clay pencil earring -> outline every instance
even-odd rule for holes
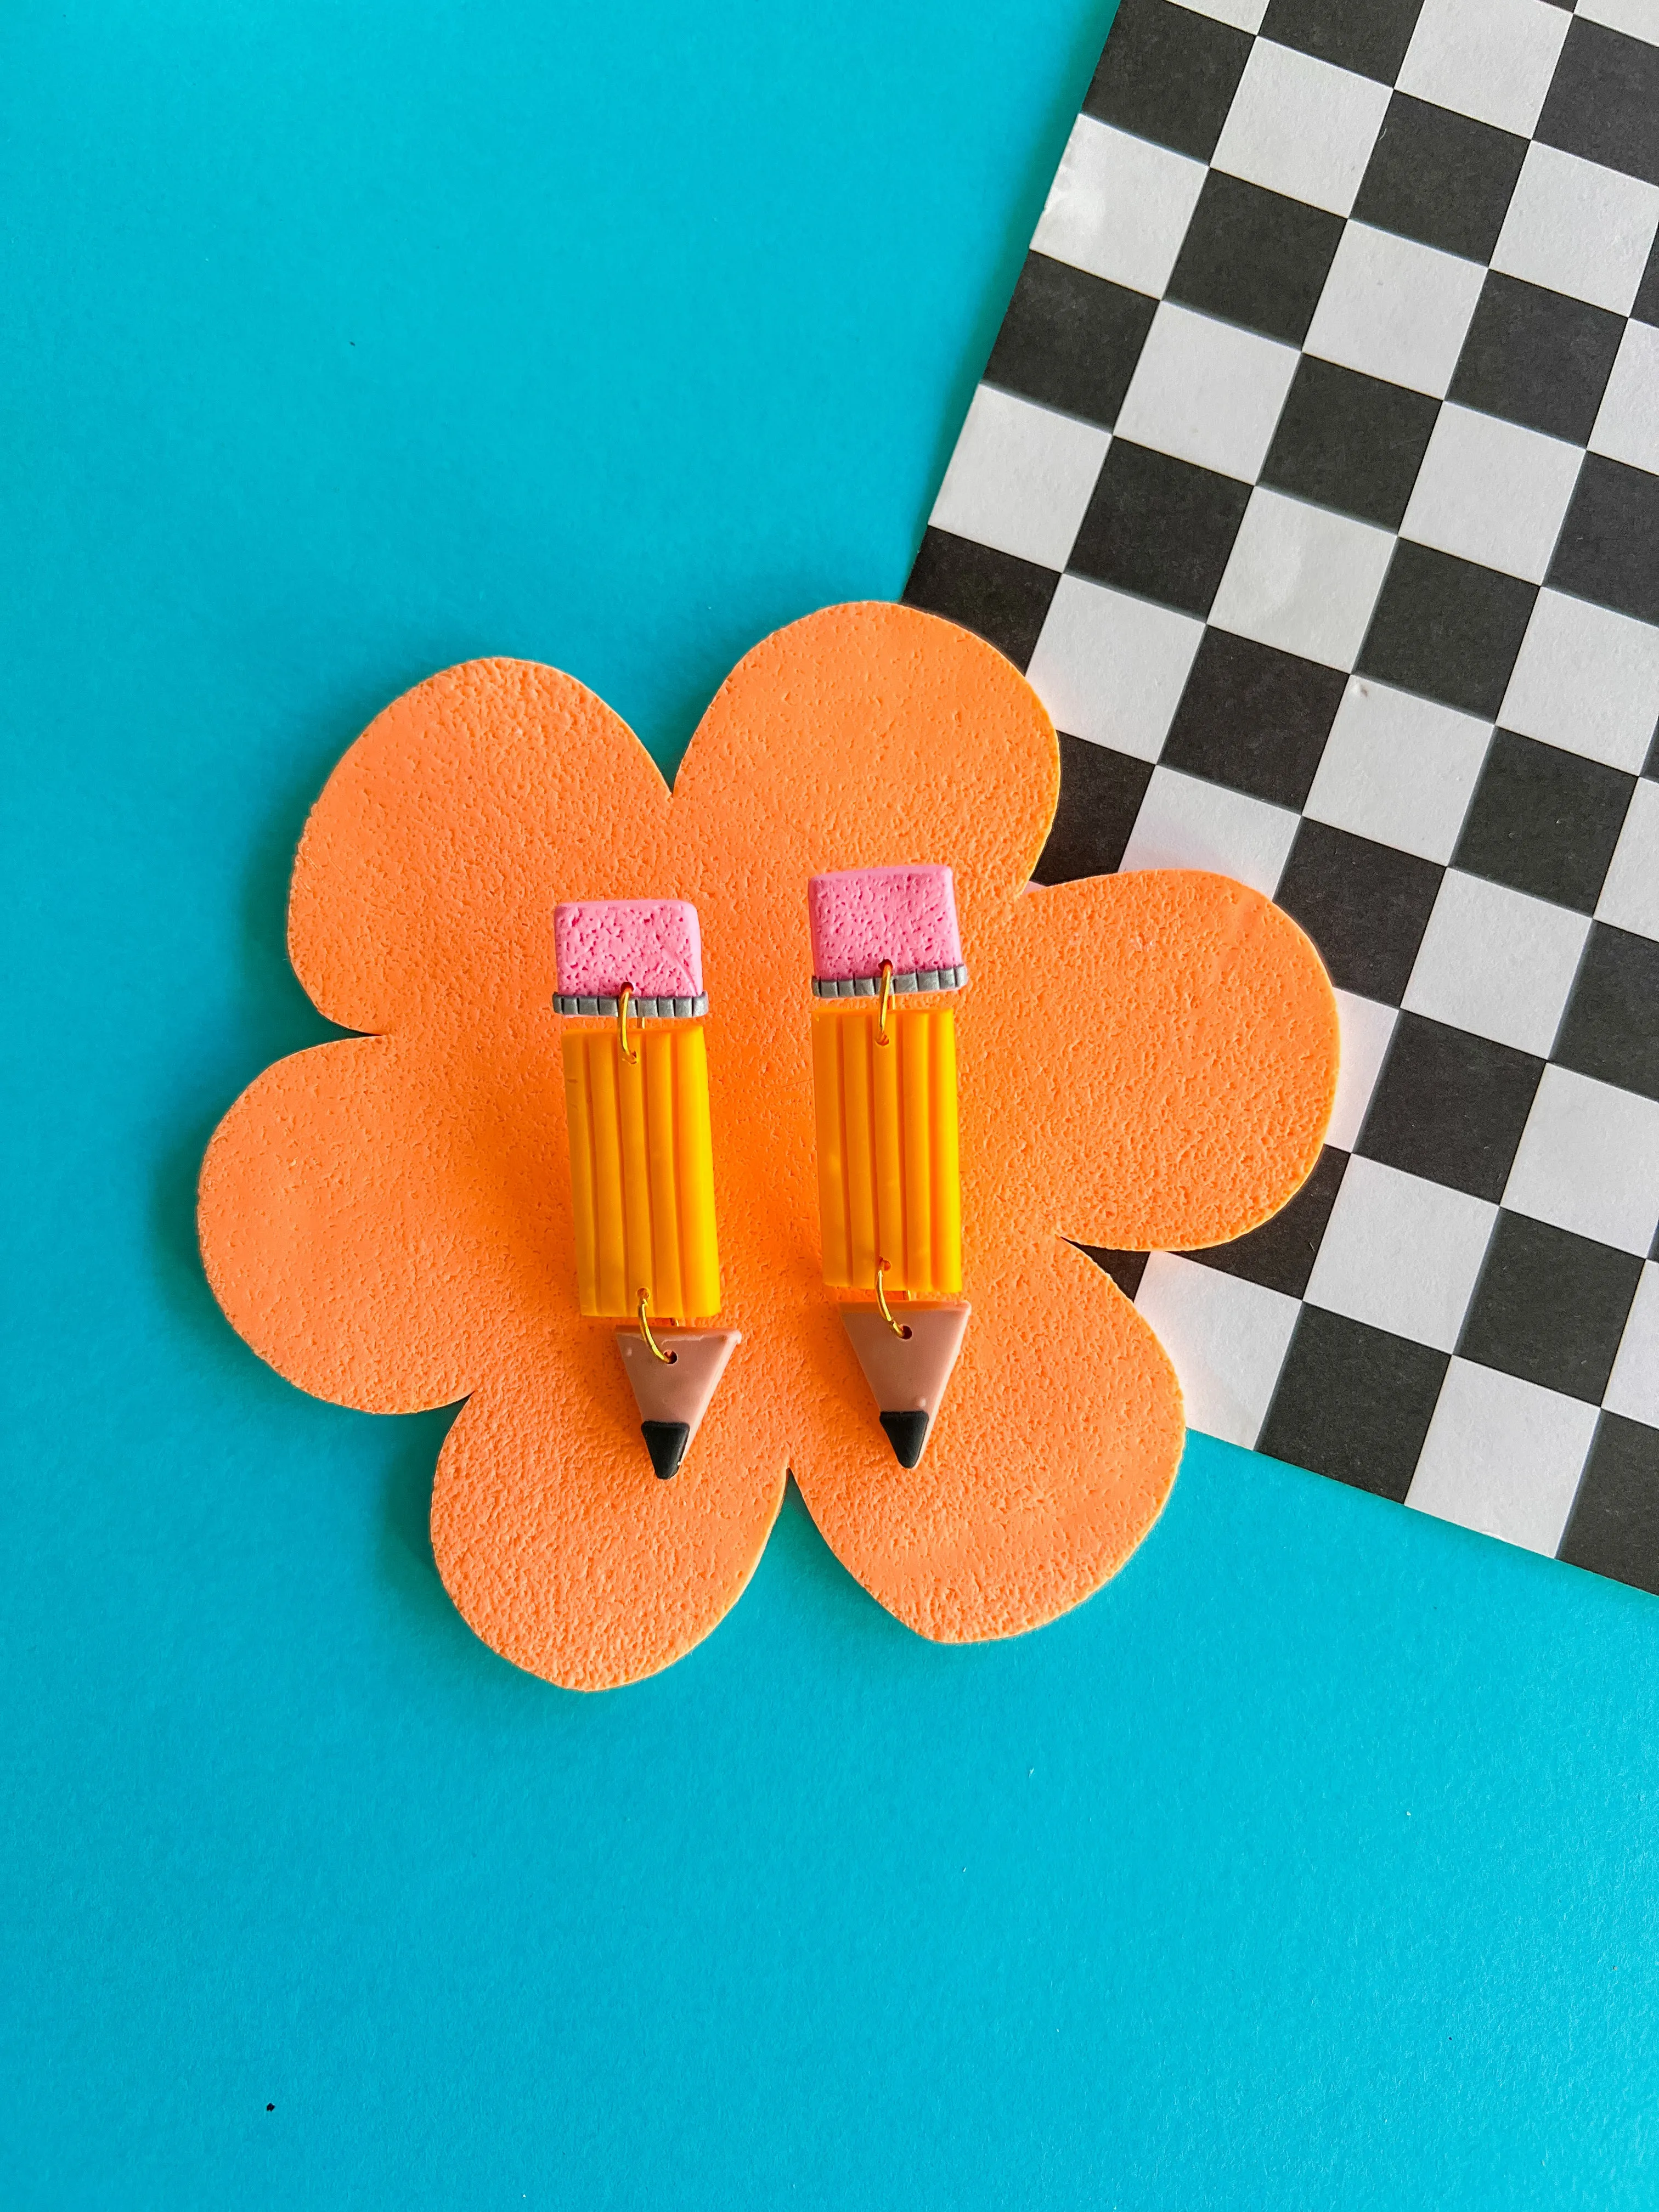
[[[951,870],[936,865],[855,870],[813,877],[807,886],[815,997],[812,1036],[821,1231],[826,1285],[864,1298],[842,1305],[842,1321],[875,1400],[880,1424],[902,1467],[918,1465],[963,1342],[970,1308],[958,1297],[963,1284],[954,994],[966,986]]]
[[[663,1325],[717,1317],[721,1297],[714,1206],[700,933],[696,908],[683,900],[571,901],[556,906],[554,920],[558,988],[555,1010],[566,1018],[562,1047],[579,1304],[585,1316],[632,1320],[615,1340],[641,1417],[641,1433],[656,1475],[671,1478],[683,1463],[740,1333]]]

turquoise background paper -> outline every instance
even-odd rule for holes
[[[434,667],[489,651],[547,659],[595,684],[672,763],[726,666],[768,629],[829,600],[896,592],[1107,21],[1101,0],[729,0],[729,4],[72,5],[11,7],[0,27],[0,145],[10,1020],[0,1861],[0,2198],[9,2207],[1638,2205],[1655,2199],[1659,1603],[1293,1471],[1195,1440],[1166,1516],[1117,1583],[1056,1627],[1003,1647],[934,1649],[890,1621],[842,1571],[793,1498],[745,1601],[684,1664],[637,1690],[583,1700],[513,1672],[471,1637],[434,1577],[424,1516],[445,1416],[382,1422],[313,1403],[265,1371],[217,1316],[194,1255],[192,1184],[210,1127],[261,1066],[324,1035],[283,960],[284,878],[306,809],[334,760],[380,704]]]

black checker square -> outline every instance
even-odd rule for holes
[[[1206,177],[1166,289],[1170,299],[1297,346],[1306,336],[1345,226],[1340,217],[1212,169]]]
[[[1258,1229],[1223,1244],[1188,1252],[1185,1256],[1227,1273],[1299,1299],[1304,1295],[1346,1165],[1348,1154],[1326,1146],[1303,1187],[1276,1215]]]
[[[1060,784],[1054,820],[1033,873],[1034,882],[1050,886],[1077,879],[1115,872],[1121,861],[1152,772],[1151,764],[1060,732]]]
[[[1659,476],[1595,453],[1586,455],[1549,569],[1548,580],[1552,586],[1659,625]]]
[[[1422,0],[1361,0],[1361,4],[1333,4],[1333,0],[1271,0],[1260,28],[1263,37],[1392,86],[1402,64],[1422,6]]]
[[[1625,318],[1503,273],[1488,271],[1448,394],[1450,400],[1578,445],[1588,443],[1623,335]]]
[[[1659,1429],[1605,1411],[1601,1417],[1557,1557],[1584,1569],[1659,1595]]]
[[[1659,942],[1598,922],[1593,923],[1551,1057],[1576,1072],[1659,1101]]]
[[[1493,735],[1452,863],[1460,869],[1583,913],[1594,913],[1638,781],[1633,775],[1500,728]]]
[[[1056,572],[929,526],[902,596],[904,603],[946,617],[984,637],[1024,672],[1031,658],[1060,578]]]
[[[1219,629],[1206,629],[1160,757],[1170,766],[1298,811],[1305,800],[1346,686],[1342,672]]]
[[[1605,1392],[1644,1264],[1639,1258],[1548,1224],[1500,1210],[1457,1347],[1462,1357],[1566,1395],[1599,1405]]]
[[[1355,1150],[1405,1172],[1495,1203],[1501,1199],[1546,1063],[1541,1059],[1412,1012],[1401,1013]]]
[[[1299,361],[1261,475],[1263,483],[1389,529],[1399,528],[1439,410],[1439,401],[1424,394],[1304,355]]]
[[[1659,325],[1659,235],[1656,235],[1632,311],[1632,319],[1651,325]]]
[[[1354,204],[1353,219],[1483,264],[1496,246],[1528,144],[1526,138],[1396,91],[1391,100]]]
[[[1305,818],[1300,823],[1274,899],[1305,930],[1322,956],[1335,987],[1396,1006],[1403,997],[1444,872],[1440,866],[1346,831]]]
[[[1158,307],[1153,299],[1035,252],[1028,255],[984,374],[985,382],[1109,428],[1113,427]]]
[[[1249,34],[1163,0],[1121,0],[1092,82],[1083,102],[1083,113],[1199,160],[1208,161],[1218,142],[1253,43]]]
[[[1111,1248],[1097,1248],[1083,1245],[1078,1247],[1113,1280],[1124,1295],[1133,1302],[1138,1291],[1150,1255],[1145,1252],[1120,1250]]]
[[[1403,690],[1415,691],[1489,720],[1496,720],[1538,594],[1534,585],[1405,539],[1397,543],[1357,666],[1358,672]]]
[[[1534,131],[1537,141],[1659,185],[1659,46],[1575,15]]]
[[[1256,1449],[1265,1454],[1399,1502],[1406,1498],[1449,1362],[1448,1355],[1318,1308],[1305,1305],[1299,1315]]]
[[[1110,446],[1074,544],[1068,567],[1088,578],[1199,616],[1206,616],[1220,583],[1249,497],[1249,485],[1117,437]]]

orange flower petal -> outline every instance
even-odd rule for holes
[[[756,1397],[766,1390],[764,1344],[739,1344],[681,1470],[668,1482],[657,1480],[639,1435],[637,1410],[606,1328],[590,1324],[546,1336],[533,1355],[501,1365],[458,1417],[440,1456],[431,1515],[434,1555],[449,1595],[478,1635],[514,1663],[571,1689],[597,1690],[637,1680],[669,1665],[708,1634],[738,1600],[761,1554],[783,1498],[784,1455],[757,1450]]]
[[[277,1370],[314,1395],[374,1412],[414,1411],[473,1392],[442,1453],[432,1523],[439,1566],[461,1610],[488,1643],[519,1663],[572,1686],[597,1687],[655,1671],[700,1639],[736,1600],[763,1547],[781,1501],[787,1457],[761,1328],[737,1350],[684,1467],[668,1484],[653,1474],[611,1327],[580,1316],[570,1259],[569,1181],[555,1017],[546,1009],[538,1021],[469,1036],[418,1031],[326,1044],[276,1064],[246,1091],[216,1132],[203,1170],[199,1218],[204,1255],[214,1290],[239,1332]],[[747,1303],[733,1285],[727,1315],[739,1324]]]
[[[816,1358],[833,1382],[793,1466],[815,1521],[844,1565],[883,1605],[921,1634],[946,1642],[1010,1636],[1047,1622],[1096,1590],[1131,1554],[1158,1513],[1173,1481],[1184,1437],[1179,1388],[1167,1356],[1134,1308],[1085,1256],[1056,1238],[1004,1253],[974,1285],[967,1342],[919,1468],[898,1467],[836,1315],[826,1304],[806,1316]]]
[[[1334,995],[1313,945],[1285,912],[1237,881],[1195,872],[1148,872],[1036,890],[1020,903],[1009,932],[979,947],[980,983],[1010,1014],[987,1029],[983,1084],[998,1115],[1033,1133],[1001,1181],[1049,1224],[1079,1242],[1125,1249],[1194,1249],[1231,1239],[1261,1224],[1296,1191],[1316,1162],[1334,1095],[1340,1045]]]
[[[695,734],[674,785],[675,848],[696,872],[692,896],[705,911],[705,944],[726,962],[744,960],[793,1005],[811,971],[805,900],[807,877],[828,870],[909,861],[945,862],[953,868],[965,946],[979,922],[1024,888],[1048,831],[1058,790],[1058,751],[1051,725],[1035,694],[1007,661],[971,634],[911,608],[874,603],[832,607],[773,635],[747,654],[722,686]]]
[[[497,1036],[490,1049],[449,1046],[420,1033],[333,1042],[286,1059],[262,1073],[222,1121],[203,1163],[198,1224],[209,1280],[234,1326],[276,1370],[313,1395],[369,1412],[409,1412],[453,1402],[474,1387],[549,1304],[546,1277],[558,1272],[568,1231],[561,1093],[538,1066],[552,1042],[550,1013],[544,1038]]]
[[[467,1019],[546,1006],[556,987],[550,897],[634,896],[653,879],[668,811],[668,789],[654,764],[623,720],[575,679],[536,664],[501,659],[466,663],[431,678],[389,705],[341,759],[312,811],[298,852],[289,898],[289,945],[295,969],[320,1011],[345,1027],[375,1032],[415,1020]]]

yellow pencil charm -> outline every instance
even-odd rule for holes
[[[715,1215],[700,935],[696,908],[680,900],[565,902],[556,908],[556,1009],[565,1018],[562,1054],[572,1178],[572,1213],[579,1305],[585,1316],[632,1321],[617,1345],[642,1415],[642,1431],[656,1473],[666,1478],[679,1468],[738,1336],[729,1330],[659,1334],[663,1325],[717,1316],[721,1299]]]
[[[969,1309],[956,1300],[963,1284],[954,994],[966,985],[950,869],[917,866],[849,871],[812,878],[807,887],[816,998],[812,1031],[821,1232],[825,1285],[839,1293],[873,1295],[875,1304],[847,1304],[842,1317],[876,1398],[881,1422],[902,1465],[918,1463],[963,1340]],[[893,1313],[891,1299],[954,1301]]]

